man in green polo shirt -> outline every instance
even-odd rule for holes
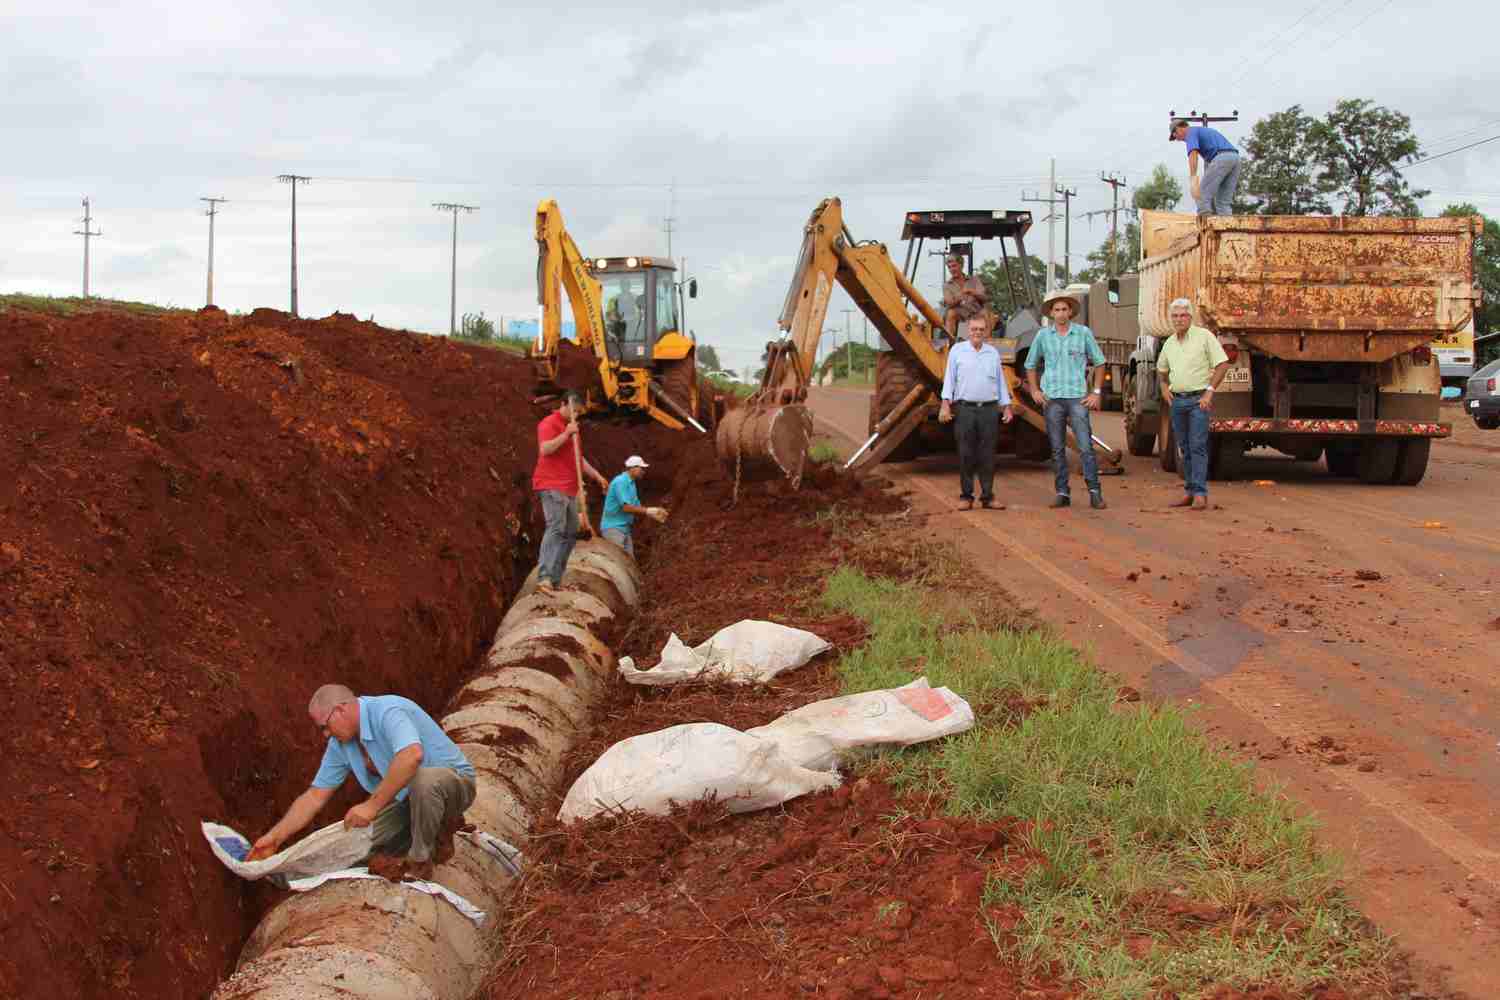
[[[1185,492],[1183,497],[1168,506],[1207,510],[1208,439],[1213,397],[1229,366],[1229,360],[1217,337],[1204,328],[1193,325],[1191,303],[1187,298],[1178,298],[1169,305],[1169,318],[1176,332],[1164,342],[1158,352],[1157,369],[1160,378],[1163,401],[1169,406],[1172,432],[1178,450],[1180,466],[1184,471]]]

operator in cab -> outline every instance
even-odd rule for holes
[[[947,331],[950,343],[956,343],[960,337],[961,326],[970,319],[985,313],[990,303],[989,293],[983,281],[976,275],[964,276],[964,258],[958,254],[952,254],[947,258],[948,278],[944,283],[942,300],[944,326]]]
[[[940,423],[954,422],[957,409],[955,432],[960,462],[960,510],[971,510],[974,502],[974,479],[978,477],[981,506],[986,509],[995,509],[993,484],[996,446],[999,420],[1010,423],[1014,416],[1010,394],[1002,372],[1000,352],[988,342],[991,319],[986,312],[966,320],[967,339],[949,349],[941,396]]]
[[[1219,131],[1205,126],[1192,126],[1186,119],[1174,119],[1170,126],[1169,141],[1183,141],[1187,146],[1191,195],[1196,201],[1198,215],[1232,215],[1232,203],[1239,182],[1241,166],[1239,152]],[[1199,171],[1200,160],[1203,165],[1203,174],[1200,182]]]

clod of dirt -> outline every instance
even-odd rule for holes
[[[1382,579],[1382,574],[1378,571],[1367,569],[1361,569],[1356,571],[1355,575],[1357,579],[1367,581],[1378,581]]]
[[[1326,761],[1331,765],[1342,766],[1350,763],[1350,758],[1346,753],[1338,752],[1330,755]]]
[[[1133,687],[1129,686],[1121,686],[1117,692],[1117,701],[1126,703],[1139,702],[1142,697],[1141,692]]]
[[[1357,766],[1358,771],[1367,773],[1375,771],[1377,767],[1376,761],[1370,760],[1362,760]]]
[[[1133,571],[1126,575],[1127,581],[1132,582],[1136,582],[1139,578],[1139,572]]]
[[[1500,616],[1498,616],[1489,622],[1488,627],[1490,630],[1500,631]]]

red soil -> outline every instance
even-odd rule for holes
[[[533,561],[541,523],[528,483],[540,410],[529,404],[532,370],[519,358],[335,316],[305,322],[265,309],[243,318],[209,310],[154,318],[100,312],[67,319],[17,312],[0,314],[0,427],[0,589],[0,699],[8,715],[0,737],[0,782],[14,793],[0,820],[0,997],[201,997],[232,967],[242,941],[275,892],[236,879],[213,861],[197,829],[199,819],[217,819],[253,835],[265,829],[309,781],[322,746],[303,709],[316,684],[341,679],[364,691],[401,693],[437,709],[486,648],[503,609]],[[666,454],[682,435],[639,424],[586,428],[584,453],[608,475],[631,453]],[[346,792],[318,820],[331,822],[355,799]]]

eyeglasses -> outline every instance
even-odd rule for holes
[[[334,714],[338,712],[343,704],[339,704],[332,707],[322,721],[318,726],[319,731],[325,735],[329,735],[328,724]]]

